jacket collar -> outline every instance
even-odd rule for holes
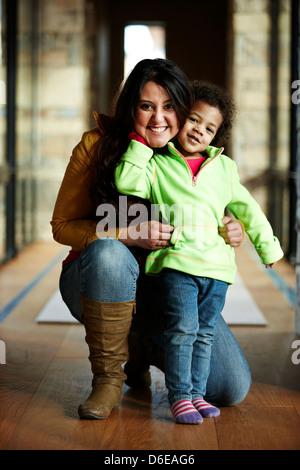
[[[111,117],[107,115],[98,113],[99,112],[95,111],[94,110],[93,115],[97,125],[98,130],[99,130],[101,135],[103,135],[108,127],[109,124],[111,120]]]
[[[212,146],[208,146],[205,151],[208,156],[209,159],[212,159],[222,154],[224,150],[224,148],[223,147],[219,148]],[[171,141],[167,143],[167,145],[172,155],[178,156],[179,151],[176,148],[174,142]]]

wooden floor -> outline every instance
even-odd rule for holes
[[[187,451],[206,450],[300,450],[300,364],[293,364],[291,358],[293,351],[290,346],[298,337],[294,331],[294,313],[293,308],[244,246],[237,250],[239,272],[269,323],[266,327],[233,327],[232,329],[247,357],[252,371],[253,383],[248,396],[240,405],[230,408],[222,408],[221,416],[215,419],[207,419],[199,426],[175,425],[170,416],[163,376],[157,369],[152,368],[152,388],[145,391],[134,391],[125,386],[121,406],[113,411],[109,419],[97,421],[78,420],[77,406],[89,392],[91,379],[83,328],[79,325],[36,324],[35,318],[57,287],[60,265],[59,261],[16,305],[0,325],[0,339],[6,344],[6,364],[0,364],[0,450],[72,449],[127,450]],[[38,243],[28,248],[19,256],[0,270],[0,310],[12,299],[54,259],[62,254],[62,247],[55,244]],[[279,270],[292,285],[295,281],[293,269],[283,263]]]

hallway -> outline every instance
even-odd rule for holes
[[[125,450],[187,451],[192,454],[199,450],[300,450],[300,365],[292,362],[292,342],[300,338],[295,334],[294,321],[294,309],[249,251],[246,243],[236,251],[239,272],[255,301],[268,322],[268,326],[233,326],[232,330],[245,353],[252,371],[253,384],[245,401],[234,408],[222,408],[221,415],[215,419],[206,419],[201,426],[180,426],[173,423],[168,406],[163,374],[152,367],[152,388],[145,391],[134,391],[125,386],[121,406],[113,411],[109,419],[98,421],[79,421],[77,413],[77,406],[88,393],[91,379],[83,328],[80,324],[37,324],[35,318],[57,288],[60,264],[65,252],[62,246],[52,243],[37,243],[27,247],[19,256],[0,268],[1,313],[0,338],[6,345],[6,364],[0,364],[0,450],[57,450],[94,449],[110,451]],[[275,269],[291,286],[295,282],[293,268],[283,262]],[[300,353],[293,356],[299,359]]]
[[[166,0],[155,9],[135,0],[13,0],[0,0],[0,265],[0,450],[39,449],[96,449],[110,451],[126,450],[181,451],[242,449],[300,449],[300,337],[295,332],[295,313],[292,304],[295,293],[295,268],[300,258],[297,241],[300,213],[296,214],[296,203],[300,195],[298,159],[300,136],[300,106],[292,97],[298,97],[300,42],[300,0],[215,0],[211,2],[192,1],[186,9],[180,1]],[[236,161],[242,181],[262,207],[282,245],[288,262],[281,262],[276,268],[275,278],[283,281],[279,287],[245,243],[236,251],[240,277],[268,322],[266,326],[231,326],[232,330],[246,355],[253,375],[253,385],[245,401],[234,408],[223,408],[220,418],[207,420],[200,426],[182,426],[173,424],[168,405],[163,373],[152,367],[152,388],[145,391],[134,391],[125,386],[121,405],[108,419],[97,422],[78,420],[77,406],[90,391],[91,374],[83,325],[70,323],[37,323],[35,319],[57,290],[61,263],[68,249],[53,242],[49,223],[60,184],[72,151],[83,132],[95,126],[93,110],[110,115],[113,98],[124,77],[128,54],[124,33],[131,26],[143,27],[157,55],[157,46],[192,79],[205,79],[221,85],[233,94],[239,110],[231,141],[226,143],[224,153]],[[135,39],[133,53],[141,44],[144,58],[146,42]],[[195,60],[194,44],[201,45],[201,56]],[[245,301],[244,296],[236,311],[243,316]]]

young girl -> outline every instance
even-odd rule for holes
[[[273,234],[272,228],[257,203],[240,183],[235,161],[222,154],[223,149],[212,146],[219,138],[228,134],[231,128],[234,111],[234,105],[229,95],[215,85],[199,82],[195,82],[192,87],[194,102],[185,124],[178,133],[175,143],[170,142],[162,154],[154,153],[136,133],[130,134],[131,142],[115,171],[115,179],[118,192],[149,198],[154,205],[159,205],[161,216],[174,226],[170,244],[150,253],[146,262],[146,273],[154,275],[161,274],[163,305],[167,323],[165,334],[165,374],[171,411],[176,423],[200,424],[204,417],[214,417],[220,415],[220,410],[204,400],[210,367],[211,348],[217,319],[223,309],[228,284],[234,283],[236,271],[233,248],[225,244],[218,232],[226,207],[242,222],[247,233],[263,263],[271,268],[283,255],[279,242]],[[146,113],[155,112],[148,102],[139,102],[138,107]]]

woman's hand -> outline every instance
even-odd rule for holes
[[[127,246],[137,246],[149,250],[155,250],[169,246],[172,233],[174,229],[173,226],[156,221],[146,221],[135,225],[131,225],[127,228],[123,228],[119,236],[119,240]],[[225,242],[234,247],[239,247],[243,240],[244,236],[244,232],[242,226],[239,222],[235,221],[228,217],[226,217],[221,221],[224,225],[223,227],[219,227],[219,234],[224,238]]]
[[[240,246],[243,240],[244,236],[244,231],[242,225],[237,221],[233,221],[229,216],[228,218],[227,216],[222,219],[223,227],[219,227],[219,233],[223,238],[228,245],[229,243],[232,247],[236,247],[235,248]]]
[[[149,250],[155,250],[159,249],[164,248],[170,244],[170,240],[174,227],[170,225],[166,224],[153,220],[143,222],[136,225],[131,225],[121,230],[118,240],[125,244],[126,247],[135,246]]]

